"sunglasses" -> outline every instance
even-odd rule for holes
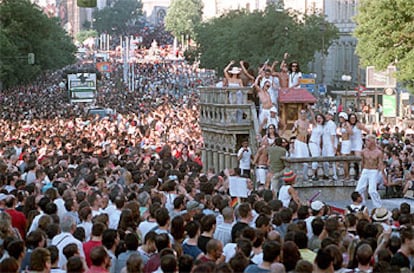
[[[292,65],[292,67],[297,67],[297,65]]]
[[[270,88],[270,85],[265,85],[266,88]]]

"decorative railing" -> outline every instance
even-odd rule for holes
[[[317,175],[318,181],[323,181],[327,175],[332,180],[333,172],[333,164],[331,163],[336,163],[336,175],[337,173],[339,183],[343,182],[348,184],[356,179],[356,168],[360,168],[359,164],[355,164],[361,162],[361,157],[357,156],[322,156],[318,157],[287,157],[283,158],[287,167],[294,170],[298,177],[297,181],[302,184],[309,181],[303,181],[305,177],[311,178],[313,176],[313,172],[311,166],[313,162],[318,162]],[[344,181],[344,163],[348,163],[349,169],[349,173],[350,179]],[[325,173],[323,167],[324,162],[329,163],[329,173]],[[304,172],[304,164],[308,164],[308,172],[306,175]]]

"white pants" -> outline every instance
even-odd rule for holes
[[[304,142],[300,141],[296,139],[294,143],[295,150],[294,157],[307,157],[311,156],[309,154],[308,145]],[[307,179],[308,175],[308,163],[303,163],[303,173],[304,179]]]
[[[379,171],[377,170],[367,169],[363,169],[359,180],[356,187],[356,191],[360,193],[363,199],[363,203],[365,203],[365,192],[368,188],[368,193],[370,196],[373,202],[374,208],[378,208],[382,207],[382,202],[380,196],[377,191],[377,184],[379,176]]]
[[[308,146],[309,146],[310,153],[312,157],[317,157],[321,156],[321,149],[319,144],[313,142],[309,142]],[[312,169],[315,170],[318,168],[318,162],[312,162]]]
[[[322,152],[322,156],[335,156],[334,148],[330,143],[328,144],[324,144],[323,147]],[[323,165],[325,175],[328,175],[329,173],[329,162],[324,162]],[[334,162],[332,163],[333,167],[333,176],[337,176],[336,169],[336,163]]]
[[[270,116],[270,109],[266,109],[262,108],[259,116],[259,121],[261,125],[266,117],[268,120]]]
[[[259,182],[261,184],[265,184],[266,180],[266,176],[268,171],[268,169],[256,167],[255,173],[256,175],[256,182]]]

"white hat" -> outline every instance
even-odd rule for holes
[[[335,115],[334,111],[330,110],[326,113],[333,116]]]
[[[270,109],[270,112],[273,112],[278,113],[278,111],[276,107],[274,106],[273,105]]]
[[[338,116],[341,118],[341,117],[345,119],[346,121],[348,118],[348,114],[344,112],[340,112]]]
[[[379,208],[377,208],[374,215],[372,216],[373,220],[380,222],[382,222],[387,220],[391,218],[392,213],[387,209],[383,207]]]
[[[315,211],[320,211],[325,206],[324,203],[318,200],[311,203],[311,209]]]
[[[228,71],[228,73],[233,74],[239,74],[241,72],[241,68],[237,67],[232,67],[232,69]]]

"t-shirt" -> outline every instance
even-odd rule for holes
[[[398,252],[392,257],[391,261],[391,265],[396,265],[401,268],[407,267],[405,268],[410,268],[410,263],[409,258],[404,255],[403,253],[399,252]]]
[[[231,233],[232,238],[232,242],[236,242],[236,241],[237,236],[235,235],[240,235],[242,231],[243,230],[248,227],[249,227],[249,225],[245,223],[241,222],[237,222],[233,227]]]
[[[84,243],[83,244],[83,248],[85,255],[85,259],[88,267],[91,267],[92,263],[91,261],[90,254],[91,250],[95,247],[103,245],[101,241],[89,241]]]
[[[207,243],[213,238],[209,237],[208,237],[201,235],[198,240],[198,245],[199,249],[200,249],[206,254],[207,254],[206,247]]]
[[[196,260],[199,255],[202,254],[202,251],[198,246],[190,245],[186,243],[185,243],[182,245],[183,253],[191,256]]]
[[[244,271],[244,273],[263,273],[270,272],[270,270],[261,268],[258,265],[254,264],[250,264],[249,267],[248,265]]]
[[[268,150],[268,154],[269,158],[270,166],[269,166],[271,171],[275,173],[283,170],[285,166],[284,167],[284,162],[280,159],[284,156],[286,156],[286,149],[283,148],[279,146],[271,146],[266,150]]]

